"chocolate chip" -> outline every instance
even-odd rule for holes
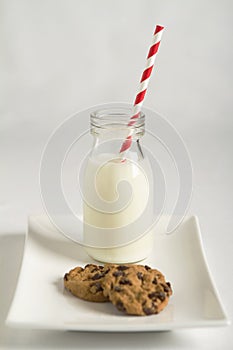
[[[100,270],[104,269],[104,266],[101,266],[100,264],[99,268]]]
[[[124,265],[119,265],[117,268],[117,270],[122,271],[129,269],[129,267]]]
[[[152,301],[151,307],[143,307],[143,312],[147,315],[157,314],[158,313],[158,309],[157,305],[155,305]]]
[[[102,286],[100,282],[95,282],[97,283],[93,283],[91,286],[91,287],[94,286],[96,290],[95,291],[96,293],[100,292],[104,291],[103,290]]]
[[[150,307],[145,307],[144,306],[143,311],[146,315],[150,315],[155,314],[155,309],[153,307],[149,308]]]
[[[158,298],[162,301],[164,301],[166,297],[165,293],[163,292],[159,292],[159,294]]]
[[[166,282],[166,283],[169,288],[170,289],[171,289],[171,285],[170,282]]]
[[[146,265],[144,266],[147,271],[151,269],[152,268],[147,265]]]
[[[103,277],[104,277],[104,273],[97,273],[90,279],[95,280],[97,280]]]
[[[164,284],[162,284],[162,286],[165,292],[168,292],[166,293],[170,292],[170,287],[169,289],[168,285]]]
[[[86,264],[84,268],[85,269],[89,267],[96,267],[96,265],[92,264]]]
[[[137,276],[139,280],[143,280],[143,273],[142,272],[139,272],[138,271]]]
[[[159,300],[164,301],[166,297],[164,292],[151,292],[153,293],[149,293],[148,296],[150,299],[161,299]]]
[[[123,291],[122,290],[119,286],[115,286],[114,289],[114,291],[119,292]]]
[[[92,273],[98,271],[99,270],[98,267],[94,267],[90,272]]]
[[[157,297],[157,292],[151,292],[153,293],[149,293],[148,296],[150,299],[153,299]]]
[[[114,274],[113,275],[114,277],[125,276],[125,272],[121,271],[116,271],[112,273]]]
[[[120,300],[118,300],[116,304],[116,308],[117,307],[119,311],[124,311],[122,312],[126,311],[126,309],[122,301]]]
[[[119,284],[126,285],[132,285],[132,283],[129,279],[125,278],[121,278],[121,281],[120,279]]]
[[[64,280],[66,280],[67,282],[68,278],[68,274],[67,272],[64,276]]]
[[[156,277],[155,277],[152,282],[153,284],[157,284],[158,283]]]

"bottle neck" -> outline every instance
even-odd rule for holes
[[[133,139],[137,140],[143,136],[145,131],[145,115],[141,112],[139,112],[138,117],[130,121],[131,115],[131,109],[124,107],[117,107],[113,106],[105,109],[98,110],[92,113],[90,117],[90,125],[91,123],[90,131],[92,135],[96,138],[100,138],[103,140],[120,139],[124,140],[128,135],[131,135]]]
[[[130,134],[132,138],[132,142],[127,152],[127,158],[132,159],[136,161],[144,158],[143,152],[139,140],[144,135],[145,129],[145,115],[141,112],[139,113],[137,118],[131,120],[132,112],[131,108],[112,105],[107,107],[109,108],[102,109],[91,113],[90,120],[91,124],[90,131],[94,138],[91,156],[97,156],[103,154],[107,154],[113,157],[119,158],[122,145]]]

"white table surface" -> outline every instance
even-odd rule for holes
[[[111,101],[131,101],[143,66],[151,31],[155,23],[165,24],[166,29],[155,75],[152,79],[145,106],[159,111],[171,122],[183,137],[191,156],[194,173],[194,191],[189,213],[198,215],[200,222],[205,250],[212,274],[229,318],[233,317],[233,256],[232,252],[233,240],[233,207],[232,203],[233,171],[232,155],[233,143],[232,71],[233,53],[232,41],[233,29],[233,5],[231,1],[149,1],[68,1],[19,1],[10,0],[0,2],[3,19],[1,30],[1,72],[0,137],[0,349],[167,349],[233,349],[233,335],[232,326],[217,328],[189,329],[169,332],[140,334],[125,334],[16,330],[7,329],[4,323],[13,295],[19,269],[28,214],[42,212],[38,181],[39,163],[43,148],[49,135],[67,116],[78,110],[100,103]]]

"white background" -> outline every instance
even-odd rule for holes
[[[0,5],[0,97],[0,230],[0,277],[8,275],[7,282],[1,279],[0,298],[0,324],[4,321],[8,306],[12,293],[13,283],[9,276],[14,275],[11,259],[17,255],[16,251],[22,247],[20,238],[26,226],[27,214],[42,211],[38,182],[39,164],[42,151],[51,132],[68,116],[79,110],[98,104],[112,101],[133,102],[155,24],[163,24],[166,28],[144,106],[157,110],[169,120],[183,137],[191,156],[194,172],[194,193],[189,213],[199,216],[207,258],[215,281],[229,316],[233,315],[232,291],[233,287],[232,229],[233,219],[232,191],[233,163],[232,159],[233,131],[232,81],[233,77],[233,1],[189,0],[152,1],[75,0],[62,1],[48,0],[1,0]],[[233,347],[232,327],[190,330],[153,334],[100,334],[12,331],[0,325],[0,348],[8,349],[59,349],[88,348],[115,349],[229,349]]]

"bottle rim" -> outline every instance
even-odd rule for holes
[[[91,112],[90,117],[91,130],[97,133],[97,130],[101,131],[101,129],[108,130],[126,129],[134,131],[136,134],[140,129],[140,133],[144,132],[145,120],[145,114],[140,111],[137,118],[133,119],[132,125],[129,124],[131,116],[132,116],[132,112],[131,108],[127,107],[119,107],[111,106],[113,107],[102,108]]]

